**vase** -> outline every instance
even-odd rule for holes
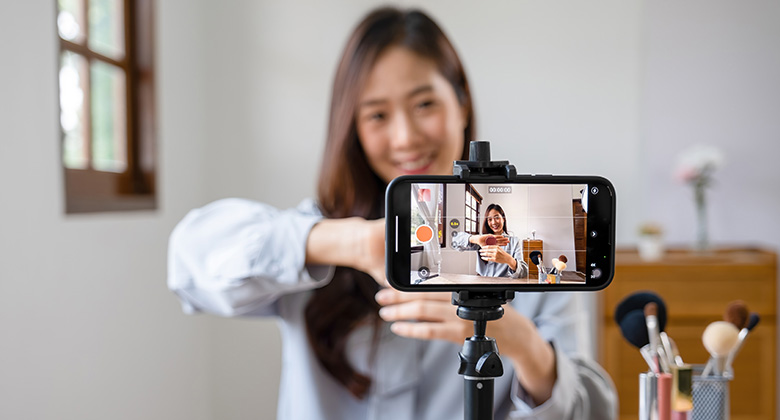
[[[706,252],[710,247],[707,221],[705,192],[705,184],[702,182],[696,184],[694,189],[696,210],[696,240],[695,249],[700,252]]]

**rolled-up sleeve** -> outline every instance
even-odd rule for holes
[[[265,204],[243,199],[223,199],[189,212],[173,231],[170,238],[168,256],[168,287],[178,296],[185,312],[190,313],[202,311],[224,316],[253,315],[270,315],[275,313],[274,302],[283,294],[312,289],[329,281],[334,271],[333,267],[305,266],[305,247],[310,230],[322,217],[313,202],[305,201],[296,209],[280,210]]]
[[[454,236],[452,242],[453,249],[460,251],[471,250],[477,250],[480,248],[479,245],[473,244],[469,242],[471,234],[464,232],[460,232]]]

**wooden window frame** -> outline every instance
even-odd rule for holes
[[[466,184],[465,188],[466,192],[466,200],[464,200],[464,231],[473,235],[480,235],[480,223],[479,225],[480,207],[484,198],[479,193],[471,184]],[[476,200],[476,208],[469,207],[468,198],[470,195]],[[468,217],[469,213],[469,209],[475,210],[475,220]],[[468,221],[471,221],[475,229],[469,231],[467,228],[469,224]]]
[[[60,163],[64,169],[65,210],[68,214],[77,213],[156,209],[156,170],[155,129],[154,42],[153,26],[154,0],[124,0],[124,23],[125,57],[119,61],[93,51],[87,47],[89,38],[89,21],[86,21],[84,45],[66,40],[58,36],[60,46],[57,57],[67,50],[84,57],[90,65],[95,59],[125,70],[126,157],[127,165],[123,172],[111,172],[99,171],[92,168],[92,152],[88,151],[89,165],[87,169],[75,169],[64,167],[62,144],[65,134],[60,127]],[[89,116],[90,123],[85,128],[88,145],[92,143],[92,118],[90,104],[91,88],[91,70],[87,72],[89,90],[85,94],[85,111]],[[89,0],[81,0],[87,16]],[[59,14],[59,7],[55,1],[55,16]]]

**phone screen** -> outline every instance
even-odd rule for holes
[[[612,278],[614,251],[614,190],[609,181],[598,177],[531,177],[524,179],[512,180],[464,181],[454,177],[428,180],[413,176],[395,183],[388,193],[388,244],[388,275],[392,285],[405,290],[450,290],[502,288],[537,290],[590,290],[604,288]]]

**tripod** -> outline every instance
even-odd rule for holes
[[[465,376],[464,420],[493,420],[494,379],[503,375],[503,366],[498,354],[498,349],[495,339],[485,336],[488,321],[500,319],[504,313],[502,305],[513,299],[515,291],[497,291],[482,292],[473,290],[453,291],[452,304],[458,306],[457,314],[460,318],[474,322],[474,335],[466,338],[459,354],[460,364],[458,374]],[[453,166],[453,174],[463,179],[472,179],[480,177],[511,178],[516,177],[516,169],[506,161],[490,161],[490,144],[486,141],[475,141],[470,143],[469,161],[456,161]]]

